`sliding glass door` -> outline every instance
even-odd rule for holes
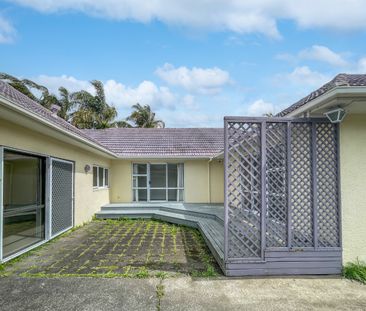
[[[150,201],[166,201],[167,176],[167,165],[165,164],[150,164],[150,180],[149,184],[150,188]]]
[[[184,193],[184,168],[183,164],[169,164],[165,163],[153,164],[148,163],[144,164],[133,164],[133,201],[149,201],[154,202],[165,201],[183,201]]]
[[[45,158],[34,156],[12,151],[4,150],[3,157],[3,244],[3,258],[8,257],[32,245],[39,243],[45,239]]]

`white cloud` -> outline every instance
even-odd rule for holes
[[[335,52],[328,48],[329,47],[318,45],[313,45],[312,47],[304,50],[300,51],[299,56],[301,59],[305,59],[321,61],[322,62],[329,63],[330,65],[343,67],[348,65],[348,62],[343,58],[341,54]]]
[[[183,95],[182,101],[181,99],[184,108],[186,108],[190,110],[198,110],[199,107],[195,100],[195,97],[193,95],[189,94],[188,94],[184,96]]]
[[[62,86],[69,90],[71,92],[75,92],[81,90],[81,89],[86,90],[89,92],[94,92],[94,88],[90,85],[89,81],[81,80],[79,80],[71,76],[64,75],[58,76],[41,75],[32,79],[39,84],[46,86],[49,90],[51,92],[55,94],[59,93],[58,92],[58,88]]]
[[[308,66],[299,66],[301,67],[296,67],[293,71],[289,73],[281,74],[276,75],[275,80],[276,84],[285,85],[289,83],[293,85],[303,85],[304,87],[309,86],[315,87],[319,87],[330,80],[329,76],[319,72],[311,70]]]
[[[105,84],[105,90],[107,99],[112,103],[118,107],[129,107],[134,104],[139,103],[143,105],[149,105],[154,108],[161,106],[169,108],[174,108],[174,104],[176,99],[174,94],[166,87],[160,87],[156,86],[153,82],[149,81],[143,81],[135,88],[127,86],[114,80],[108,80]]]
[[[175,95],[166,87],[158,86],[150,81],[144,81],[135,87],[127,86],[114,80],[106,80],[104,83],[106,97],[108,102],[120,108],[126,108],[131,106],[134,104],[139,103],[144,105],[147,104],[154,108],[160,107],[173,108],[176,100]],[[60,86],[67,88],[71,93],[83,89],[93,93],[94,89],[87,80],[79,80],[71,76],[61,75],[63,76],[52,76],[42,75],[33,79],[34,81],[47,87],[53,93],[57,94]]]
[[[190,69],[184,66],[176,68],[173,65],[165,63],[163,67],[159,67],[155,72],[159,77],[170,85],[179,86],[190,92],[205,94],[214,94],[220,92],[222,87],[230,82],[230,76],[228,72],[216,67],[210,68],[200,68],[194,67]]]
[[[291,20],[301,27],[306,28],[324,28],[349,31],[366,29],[366,13],[364,0],[354,0],[350,1],[338,0],[251,0],[242,1],[234,0],[217,0],[213,1],[193,0],[157,0],[153,1],[139,0],[106,0],[102,1],[86,0],[14,0],[14,2],[47,13],[70,10],[79,11],[89,15],[119,20],[133,20],[144,23],[156,20],[172,25],[179,25],[190,27],[208,29],[212,31],[230,31],[241,34],[250,33],[261,33],[274,38],[280,38],[277,22],[281,20]]]
[[[275,108],[274,104],[267,102],[262,99],[258,99],[250,104],[249,105],[247,109],[247,115],[250,116],[262,116],[269,113],[275,114]]]
[[[366,57],[364,57],[360,59],[359,60],[357,64],[357,67],[356,72],[365,74],[366,72]]]
[[[342,53],[338,53],[325,46],[321,45],[314,45],[302,50],[295,55],[287,53],[281,53],[276,55],[276,59],[290,62],[291,63],[297,63],[303,60],[313,60],[321,62],[327,63],[335,67],[345,67],[351,64],[343,57]]]
[[[16,34],[16,32],[14,28],[8,20],[1,16],[0,17],[0,44],[8,43],[12,43]]]
[[[163,119],[168,127],[223,127],[223,115],[216,114],[212,114],[205,112],[197,112],[193,113],[184,111],[175,111],[174,113],[163,111],[159,113],[159,117]]]

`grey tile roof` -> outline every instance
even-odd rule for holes
[[[320,96],[339,86],[366,86],[366,74],[339,74],[329,82],[325,84],[321,87],[287,108],[280,112],[275,116],[281,117],[285,116],[315,99]]]
[[[49,110],[45,108],[22,93],[18,91],[8,84],[0,80],[0,95],[10,101],[17,106],[26,110],[51,123],[57,127],[61,129],[65,130],[83,139],[86,139],[102,148],[106,148],[97,141],[90,137],[82,131],[72,125],[68,122],[54,114]]]
[[[221,152],[224,148],[224,132],[223,128],[169,128],[159,129],[125,128],[112,128],[103,130],[83,130],[83,132],[101,143],[120,157],[126,157],[131,158],[135,157],[160,158],[166,157],[177,158],[181,157],[194,158],[209,158]]]

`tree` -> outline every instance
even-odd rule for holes
[[[135,110],[125,119],[128,121],[132,121],[134,125],[133,127],[129,122],[127,127],[149,128],[163,128],[165,127],[165,123],[161,120],[159,120],[155,119],[155,114],[151,109],[150,105],[145,105],[143,106],[138,103],[136,104],[131,107]]]
[[[0,73],[0,80],[1,80],[7,83],[28,97],[35,101],[40,102],[39,98],[38,98],[32,93],[31,88],[35,88],[38,90],[44,91],[44,87],[30,80],[26,79],[19,79],[11,75],[4,73]]]
[[[84,90],[79,91],[72,94],[71,98],[74,104],[77,105],[77,109],[72,115],[72,124],[79,128],[86,129],[100,129],[107,128],[115,126],[116,122],[113,121],[117,116],[117,112],[115,107],[109,105],[106,101],[103,83],[96,80],[90,82],[93,86],[95,90],[96,95],[93,95],[88,92]]]
[[[59,96],[58,103],[56,103],[60,106],[60,110],[57,115],[67,121],[70,121],[71,115],[70,116],[71,111],[75,105],[75,102],[72,100],[71,95],[67,89],[63,87],[59,87]]]

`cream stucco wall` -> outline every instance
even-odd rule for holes
[[[136,162],[143,163],[161,163],[165,162],[174,163],[184,163],[184,185],[185,191],[184,200],[188,203],[223,203],[224,195],[224,169],[222,161],[211,161],[210,164],[208,160],[185,160],[177,161],[155,160],[157,161],[147,160],[130,161],[124,160],[113,160],[111,163],[111,186],[110,197],[112,203],[123,202],[132,202],[132,163]],[[211,186],[211,190],[209,189],[209,185]]]
[[[210,193],[210,203],[223,203],[224,201],[224,167],[223,160],[214,160],[210,162],[210,186],[211,184]]]
[[[366,114],[348,115],[341,124],[340,139],[341,182],[342,220],[343,263],[356,260],[357,256],[361,260],[366,261]]]
[[[91,171],[87,174],[83,171],[86,164],[91,166],[94,164],[106,167],[110,167],[110,160],[106,157],[98,156],[75,146],[72,146],[61,141],[56,140],[46,135],[27,129],[4,120],[0,119],[0,145],[51,156],[73,161],[75,162],[75,226],[91,219],[95,212],[99,210],[102,205],[109,203],[109,189],[97,190],[93,190],[93,176]]]

